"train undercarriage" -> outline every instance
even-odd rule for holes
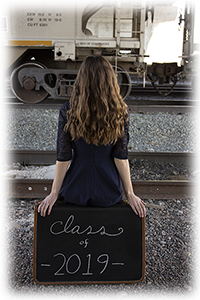
[[[126,1],[121,0],[91,1],[84,0],[85,3],[89,2],[84,9],[81,16],[82,20],[80,37],[75,40],[73,38],[61,41],[57,40],[51,46],[37,45],[38,41],[33,45],[26,41],[24,47],[13,40],[10,44],[15,46],[11,48],[8,44],[4,49],[8,52],[22,49],[21,54],[7,69],[3,71],[0,77],[1,85],[2,90],[4,87],[4,81],[7,76],[10,76],[11,87],[12,91],[17,98],[23,102],[36,103],[41,101],[50,95],[56,99],[69,99],[71,95],[74,83],[79,67],[86,56],[94,54],[102,55],[109,60],[115,70],[123,100],[129,95],[132,85],[132,81],[131,76],[137,76],[142,79],[145,86],[145,80],[148,79],[152,84],[157,92],[164,96],[169,94],[179,80],[183,80],[192,76],[192,88],[197,97],[200,98],[200,44],[195,44],[193,39],[194,31],[194,20],[196,0],[185,0],[185,11],[182,64],[178,66],[177,62],[167,63],[153,63],[149,65],[144,62],[144,34],[145,28],[142,22],[148,20],[148,12],[150,12],[153,21],[155,5],[162,1],[148,1],[144,0]],[[88,22],[94,14],[102,9],[102,8],[112,10],[113,18],[113,34],[111,38],[96,38],[91,29],[95,30],[92,22],[88,28]],[[123,32],[121,28],[122,21],[127,23],[128,26],[131,21],[131,31],[127,26]],[[131,18],[126,16],[127,8],[132,9]],[[160,87],[166,86],[166,90],[163,92]],[[126,12],[122,13],[124,7]],[[0,42],[0,46],[5,42]]]

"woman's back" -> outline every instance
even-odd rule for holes
[[[70,108],[69,102],[68,102],[60,108],[57,153],[57,160],[63,161],[71,159],[71,164],[64,179],[59,198],[64,200],[66,202],[82,205],[109,206],[119,202],[122,198],[122,185],[114,161],[114,157],[123,159],[127,159],[128,153],[127,149],[128,139],[128,123],[126,123],[124,136],[115,143],[111,143],[107,145],[99,145],[89,144],[82,138],[72,140],[71,136],[69,131],[62,130],[67,122],[67,112]]]
[[[58,197],[66,202],[82,205],[111,206],[121,200],[123,195],[122,182],[127,199],[135,212],[143,216],[145,212],[144,203],[134,194],[132,184],[130,178],[130,170],[128,162],[128,155],[127,146],[129,138],[128,133],[128,122],[129,116],[127,110],[127,106],[122,99],[116,76],[110,63],[104,58],[97,55],[86,57],[79,70],[74,86],[70,102],[63,105],[60,111],[59,120],[57,146],[57,158],[55,174],[51,194],[44,199],[40,204],[38,210],[44,217],[48,208],[48,215]]]

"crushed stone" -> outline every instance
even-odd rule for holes
[[[65,297],[76,296],[86,297],[90,295],[99,296],[120,296],[124,295],[134,297],[134,296],[150,294],[161,296],[167,293],[183,296],[189,296],[195,289],[195,281],[194,279],[197,265],[195,247],[196,233],[197,201],[194,199],[176,199],[161,201],[163,200],[148,200],[147,203],[162,207],[159,209],[149,206],[147,209],[145,221],[146,241],[146,264],[145,277],[142,282],[133,284],[106,284],[54,285],[38,285],[33,280],[33,259],[34,205],[35,199],[30,200],[10,199],[8,202],[8,211],[9,225],[7,228],[7,261],[10,262],[7,270],[9,279],[9,290],[13,292],[17,295],[27,294],[27,296],[32,294],[58,296],[65,295]]]

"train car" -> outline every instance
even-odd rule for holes
[[[173,6],[171,1],[165,5],[156,4],[152,5],[152,2],[126,0],[128,1],[96,1],[81,5],[76,2],[69,4],[69,2],[48,6],[44,5],[16,7],[10,7],[3,19],[4,29],[3,38],[9,63],[8,74],[10,78],[12,91],[17,98],[23,102],[36,103],[41,101],[50,95],[56,99],[69,99],[79,67],[86,56],[94,54],[102,55],[108,59],[115,70],[123,100],[130,94],[132,84],[130,76],[136,76],[143,80],[143,86],[147,77],[154,86],[156,81],[158,85],[176,83],[179,75],[183,73],[183,65],[178,66],[177,62],[163,63],[153,63],[149,66],[144,59],[148,56],[147,47],[151,37],[153,25],[162,22],[175,20],[178,13],[177,7]]]

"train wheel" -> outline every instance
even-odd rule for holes
[[[131,78],[129,74],[126,70],[119,66],[117,66],[117,77],[118,82],[120,89],[120,93],[123,99],[124,101],[129,94],[130,94],[131,90]],[[116,69],[114,65],[113,67],[114,71],[116,71],[115,69]]]
[[[194,78],[193,76],[192,83],[192,87],[193,91],[198,98],[200,99],[200,76],[195,76]]]
[[[39,90],[35,90],[35,82],[34,78],[25,78],[23,88],[20,84],[18,78],[18,73],[21,69],[26,68],[40,68],[44,69],[46,67],[40,63],[32,62],[28,63],[25,63],[14,69],[11,75],[11,87],[12,91],[17,98],[21,101],[28,103],[36,103],[40,102],[45,99],[48,95],[48,93],[49,92],[45,91],[41,86]]]

